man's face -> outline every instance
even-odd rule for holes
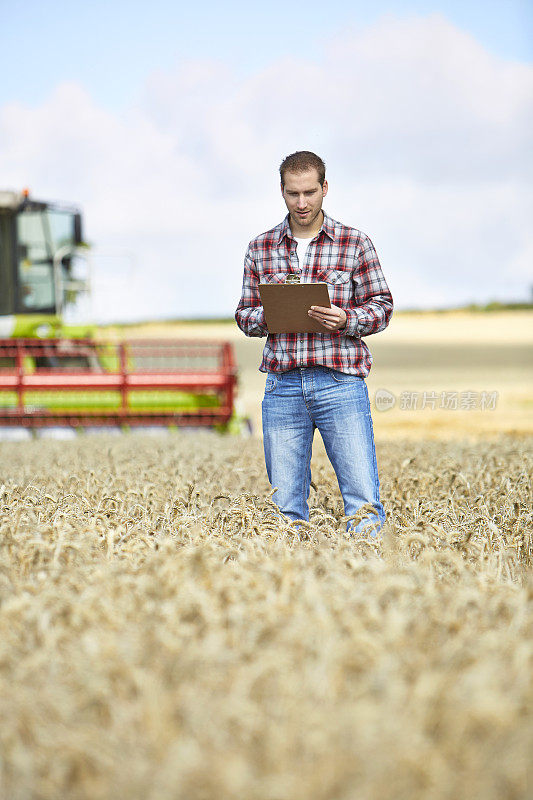
[[[322,187],[319,181],[317,169],[312,168],[307,171],[298,173],[290,172],[285,173],[285,181],[281,188],[283,197],[290,215],[291,226],[311,230],[321,222],[321,212],[323,199],[327,193],[327,180]]]

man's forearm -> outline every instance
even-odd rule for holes
[[[239,304],[235,316],[238,327],[248,336],[253,337],[263,337],[268,334],[268,330],[264,318],[263,306],[246,307]]]
[[[349,336],[366,336],[380,332],[386,328],[392,315],[393,307],[393,303],[392,296],[388,293],[381,295],[377,295],[367,302],[354,308],[346,308],[345,312],[347,316],[346,325],[339,331],[343,334]]]
[[[261,304],[258,287],[259,281],[252,250],[250,244],[245,255],[243,282],[241,296],[235,314],[235,318],[238,325],[245,335],[252,337],[262,337],[268,335],[268,330],[265,321],[263,308]]]
[[[393,312],[393,298],[383,274],[378,257],[372,242],[367,235],[363,235],[355,275],[355,291],[351,302],[345,310],[347,315],[346,327],[340,331],[348,336],[366,336],[380,332],[387,326]]]

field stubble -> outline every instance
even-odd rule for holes
[[[65,798],[151,800],[392,800],[479,798],[486,800],[517,800],[526,796],[527,744],[530,730],[531,472],[531,439],[506,437],[476,444],[400,441],[377,443],[383,498],[389,516],[382,544],[346,536],[339,493],[328,461],[319,453],[315,459],[311,522],[298,529],[275,518],[258,440],[184,433],[158,439],[144,436],[1,444],[0,498],[0,796],[15,800]]]

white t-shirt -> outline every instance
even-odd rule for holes
[[[298,238],[294,237],[297,244],[297,253],[299,264],[300,270],[303,270],[305,259],[306,250],[313,237],[309,238]]]

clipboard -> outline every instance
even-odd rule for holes
[[[327,283],[323,282],[315,283],[260,283],[258,287],[269,333],[304,333],[309,332],[328,333],[327,329],[316,320],[308,316],[308,312],[312,306],[331,307]]]

